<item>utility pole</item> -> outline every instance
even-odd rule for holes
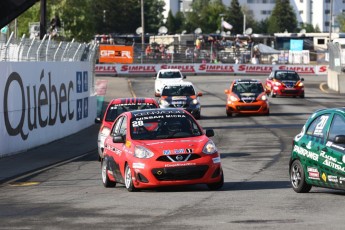
[[[46,10],[47,0],[41,0],[40,3],[40,39],[42,40],[43,38],[46,34],[47,33],[46,28]]]
[[[330,3],[330,19],[329,26],[330,24],[329,35],[329,41],[330,43],[332,39],[331,35],[332,36],[333,20],[333,0],[331,0]]]
[[[145,38],[144,40],[145,35],[144,26],[144,0],[141,0],[141,25],[142,29],[141,40],[142,45],[141,50],[141,62],[143,62],[143,55],[145,48],[144,46],[145,42]]]

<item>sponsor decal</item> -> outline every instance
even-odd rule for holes
[[[339,177],[339,183],[341,184],[345,183],[345,177]]]
[[[279,70],[292,70],[298,72],[296,73],[307,74],[314,74],[315,72],[314,66],[286,66],[282,65],[284,66],[279,66]]]
[[[324,174],[323,172],[321,177],[324,182],[327,182],[327,177],[325,173]]]
[[[248,73],[270,73],[273,69],[273,67],[272,66],[258,65],[239,65],[238,70],[238,71]]]
[[[5,84],[4,93],[3,110],[4,108],[4,122],[7,133],[11,136],[15,136],[20,135],[23,140],[26,140],[29,136],[29,132],[35,129],[42,128],[49,126],[54,126],[58,119],[62,125],[68,120],[74,119],[75,113],[75,109],[71,102],[71,98],[74,93],[75,87],[73,81],[66,82],[59,85],[52,83],[52,79],[51,72],[48,72],[47,77],[45,74],[43,69],[39,78],[41,83],[38,85],[24,85],[22,78],[17,72],[12,72],[9,76]],[[10,118],[9,99],[10,92],[13,88],[17,90],[18,101],[22,106],[22,111],[17,123],[12,122]],[[42,106],[48,106],[49,110],[48,114],[46,116],[42,110]],[[82,77],[82,72],[76,72],[82,82],[81,75]],[[67,103],[67,108],[63,109],[62,105]]]
[[[215,157],[217,158],[212,158],[214,164],[215,163],[220,163],[221,162],[220,157]]]
[[[320,180],[320,176],[317,168],[309,167],[307,169],[308,173],[308,177],[309,179]]]
[[[217,72],[228,73],[233,73],[234,71],[234,70],[232,65],[218,65],[206,64],[202,64],[199,66],[199,70],[202,71],[213,73]]]
[[[306,148],[310,150],[312,146],[312,142],[310,140],[306,146]]]
[[[327,178],[329,182],[338,183],[338,177],[337,176],[329,175],[328,174]]]
[[[156,73],[155,65],[122,65],[121,70],[121,72],[136,73]]]
[[[324,115],[320,117],[320,121],[319,122],[316,126],[315,130],[314,131],[314,135],[319,136],[323,136],[323,130],[326,124],[329,117],[328,115]]]
[[[145,164],[143,163],[133,163],[132,166],[132,168],[137,169],[144,169],[145,168]]]
[[[194,65],[161,65],[161,69],[178,69],[182,72],[191,72],[195,73]]]
[[[170,150],[163,150],[163,154],[166,155],[167,155],[171,154]]]
[[[328,67],[326,66],[319,66],[319,72],[324,73],[322,72],[327,72]]]
[[[186,149],[186,153],[192,153],[193,151],[193,149]]]
[[[171,164],[165,164],[164,168],[165,166],[167,168],[171,167],[175,167],[188,166],[193,166],[197,164],[195,163],[173,163]]]
[[[321,150],[320,155],[321,157],[325,158],[334,162],[337,163],[337,159],[331,156],[326,154],[326,152],[322,151]]]
[[[318,157],[320,157],[315,153],[303,148],[296,145],[295,144],[293,151],[297,153],[302,156],[306,157],[315,161],[318,161]]]
[[[322,163],[325,165],[332,168],[340,171],[345,172],[345,168],[342,166],[336,163],[331,161],[332,160],[327,159]]]
[[[173,95],[172,100],[187,100],[187,97],[185,96],[174,96]]]
[[[185,152],[185,150],[183,149],[174,149],[174,153],[176,154],[180,154]]]

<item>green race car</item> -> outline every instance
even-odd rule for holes
[[[341,108],[333,108],[318,110],[310,116],[299,134],[294,137],[289,168],[290,178],[293,190],[298,193],[305,193],[310,191],[313,186],[324,187],[336,189],[345,189],[345,107]]]

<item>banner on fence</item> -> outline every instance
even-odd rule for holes
[[[134,75],[139,74],[146,75],[150,74],[154,75],[161,69],[179,69],[182,73],[187,74],[244,74],[248,75],[269,74],[271,71],[280,69],[287,70],[293,70],[300,74],[305,75],[326,75],[328,67],[327,65],[264,65],[242,64],[130,64],[96,64],[95,71],[96,75]]]

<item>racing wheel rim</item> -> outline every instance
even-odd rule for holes
[[[127,165],[125,175],[125,182],[126,188],[130,188],[131,187],[132,179],[131,171],[129,167]]]
[[[300,184],[302,179],[301,176],[301,168],[296,164],[294,164],[291,171],[291,182],[293,187],[298,188]]]
[[[102,177],[103,183],[106,183],[107,178],[106,180],[107,174],[107,168],[105,163],[104,162],[106,161],[103,161],[102,164]]]

